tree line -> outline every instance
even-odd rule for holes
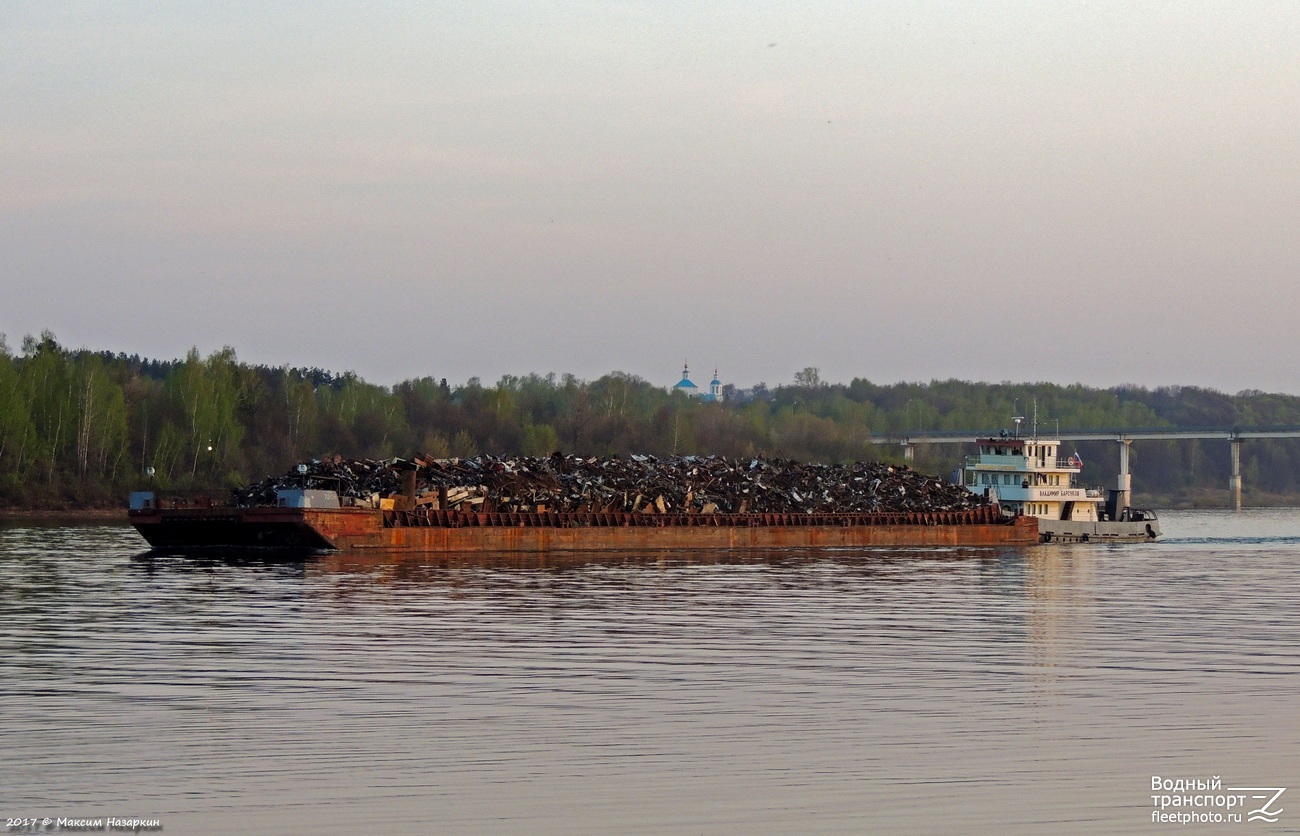
[[[1231,395],[1205,388],[1124,386],[1106,389],[1045,383],[978,383],[954,380],[879,385],[860,378],[845,384],[823,382],[816,368],[803,369],[789,385],[726,388],[720,402],[694,400],[627,373],[613,372],[591,381],[555,374],[502,377],[494,386],[473,378],[457,386],[429,375],[386,387],[317,368],[273,367],[241,363],[232,348],[165,361],[61,346],[51,333],[25,337],[15,353],[0,335],[0,504],[20,507],[120,504],[128,490],[151,484],[163,489],[234,487],[286,470],[297,462],[334,453],[375,459],[423,452],[438,456],[545,455],[555,451],[594,455],[669,454],[779,456],[815,462],[902,461],[900,446],[871,444],[870,435],[932,431],[993,431],[1011,427],[1012,414],[1037,415],[1039,431],[1128,427],[1212,427],[1300,425],[1300,397],[1251,391]],[[1134,489],[1165,495],[1226,486],[1229,456],[1223,442],[1143,442],[1133,446]],[[1278,494],[1300,493],[1300,443],[1288,440],[1260,440],[1245,444],[1242,463],[1247,488]],[[1118,458],[1112,443],[1079,444],[1087,484],[1112,481]],[[970,449],[938,444],[920,448],[914,466],[945,477]]]

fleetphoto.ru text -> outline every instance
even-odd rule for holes
[[[1151,776],[1152,822],[1174,824],[1231,824],[1251,822],[1276,823],[1284,810],[1279,802],[1286,788],[1282,787],[1224,787],[1221,777],[1174,779]]]

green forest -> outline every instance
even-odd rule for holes
[[[476,378],[453,384],[432,375],[382,387],[349,373],[243,364],[229,347],[205,357],[193,348],[184,359],[162,360],[63,347],[47,332],[25,338],[15,351],[0,335],[0,505],[12,508],[106,507],[123,504],[127,491],[151,484],[162,489],[233,487],[288,470],[294,463],[331,454],[375,459],[424,453],[440,456],[580,454],[625,456],[631,453],[785,457],[808,462],[901,461],[900,446],[870,443],[870,435],[941,430],[987,432],[1010,427],[1012,414],[1037,415],[1039,432],[1124,427],[1236,427],[1300,425],[1300,397],[1251,391],[1228,394],[1205,388],[1124,386],[1106,389],[1047,383],[979,383],[955,380],[880,384],[859,377],[846,384],[823,382],[816,368],[805,369],[789,384],[725,390],[721,402],[700,402],[633,375],[615,371],[591,381],[565,374],[507,376],[488,386]],[[1132,445],[1133,481],[1140,498],[1227,503],[1228,444],[1214,441],[1149,441]],[[1246,499],[1258,502],[1300,495],[1300,442],[1258,439],[1242,446]],[[1098,485],[1113,481],[1119,459],[1113,442],[1096,442],[1076,447],[1085,462],[1083,482]],[[915,468],[946,477],[971,448],[948,444],[918,448]]]

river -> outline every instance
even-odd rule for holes
[[[1162,515],[1163,540],[1150,544],[763,553],[719,556],[606,554],[556,569],[530,561],[323,558],[294,563],[149,557],[136,533],[125,527],[0,527],[0,815],[12,818],[155,820],[167,834],[286,833],[1139,833],[1186,828],[1152,820],[1160,812],[1242,813],[1242,806],[1170,806],[1185,793],[1152,790],[1152,776],[1239,788],[1286,788],[1277,822],[1236,826],[1300,831],[1300,510],[1261,509],[1244,512],[1170,512]]]

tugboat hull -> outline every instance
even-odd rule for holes
[[[1107,521],[1091,522],[1038,519],[1038,529],[1041,542],[1073,543],[1078,542],[1140,542],[1153,540],[1159,537],[1161,533],[1158,520],[1154,519],[1146,521]]]

